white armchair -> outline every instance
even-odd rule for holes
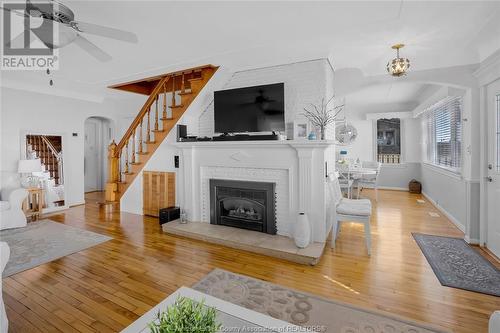
[[[2,292],[2,274],[5,267],[9,259],[10,255],[10,250],[8,245],[4,242],[0,242],[0,333],[8,333],[8,320],[6,315],[5,306],[3,301]]]
[[[22,202],[26,199],[28,195],[28,191],[22,188],[16,188],[12,189],[2,189],[0,193],[0,230],[8,229],[13,228],[23,227],[27,225],[27,220],[25,215],[22,209]]]

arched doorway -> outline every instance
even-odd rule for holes
[[[85,192],[102,191],[104,188],[107,176],[107,148],[113,137],[113,125],[111,120],[103,117],[90,117],[85,120],[84,153],[84,174]]]

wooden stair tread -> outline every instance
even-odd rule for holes
[[[152,132],[159,133],[166,131],[162,129],[157,129],[159,130],[152,130]]]
[[[154,141],[146,141],[145,144],[155,144],[158,142]]]
[[[143,163],[139,162],[132,162],[129,164],[134,165],[140,165]]]
[[[172,109],[178,108],[182,108],[185,106],[182,104],[178,105],[170,106],[168,107]]]
[[[182,92],[176,93],[181,96],[193,94],[193,91],[184,91],[186,92]]]
[[[135,173],[128,171],[130,172],[122,172],[122,174],[127,175],[132,175]]]
[[[195,77],[197,78],[193,78],[186,80],[190,82],[195,81],[199,81],[204,79],[201,77]]]
[[[142,155],[146,155],[150,153],[145,151],[144,151],[142,152],[138,152],[135,154]]]
[[[172,117],[169,117],[171,118],[160,118],[160,120],[165,121],[173,120],[176,118]]]

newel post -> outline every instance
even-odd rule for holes
[[[117,154],[117,145],[113,139],[113,142],[109,145],[108,150],[108,181],[106,185],[105,194],[106,201],[116,201],[117,197],[117,193],[118,187],[117,189],[119,178],[119,162]]]

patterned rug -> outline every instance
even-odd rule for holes
[[[68,255],[91,247],[107,241],[113,238],[92,232],[69,226],[48,220],[40,220],[42,221],[29,223],[26,227],[4,230],[0,231],[0,241],[7,242],[10,248],[11,256],[3,273],[3,277],[7,277],[14,274],[60,258]]]
[[[219,269],[215,269],[192,287],[199,291],[258,312],[304,327],[317,332],[348,333],[368,332],[385,333],[406,332],[417,333],[444,332],[444,331],[378,311],[364,309],[343,303],[308,294],[253,278]]]
[[[463,239],[414,233],[413,236],[433,270],[438,279],[442,285],[496,296],[500,296],[500,271],[496,267],[468,245]]]

